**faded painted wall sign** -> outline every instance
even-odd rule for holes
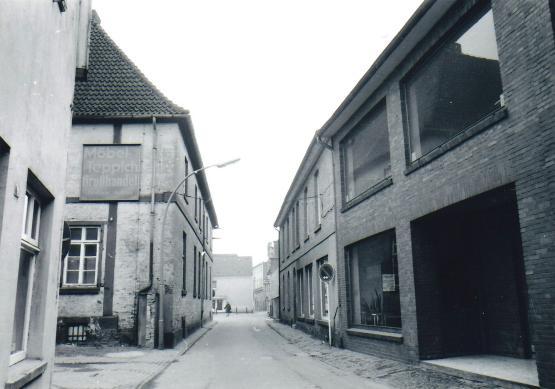
[[[382,274],[382,288],[383,292],[395,292],[396,290],[396,285],[395,274]]]
[[[139,194],[141,165],[140,163],[141,145],[83,145],[83,154],[82,177],[80,200],[90,200],[94,201],[111,200],[139,200]]]

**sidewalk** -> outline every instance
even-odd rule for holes
[[[324,363],[341,370],[348,371],[377,383],[393,388],[428,389],[500,389],[502,387],[483,382],[460,378],[417,365],[413,365],[401,362],[381,358],[334,347],[330,348],[328,344],[301,331],[270,319],[266,322],[273,330],[311,356],[318,359]]]
[[[85,346],[81,347],[68,345],[57,346],[52,382],[52,388],[61,389],[141,389],[160,374],[174,361],[183,354],[217,324],[214,320],[194,332],[181,342],[173,349],[162,350],[123,346],[98,348]]]

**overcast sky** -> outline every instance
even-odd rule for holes
[[[239,157],[241,162],[223,169],[211,169],[207,174],[221,229],[215,231],[214,252],[219,253],[234,253],[253,256],[253,264],[265,261],[267,243],[278,238],[273,225],[282,202],[313,135],[326,121],[420,4],[422,0],[274,0],[221,0],[203,1],[181,0],[93,0],[93,5],[102,20],[102,26],[123,51],[162,92],[178,105],[190,111],[203,160],[205,165]]]

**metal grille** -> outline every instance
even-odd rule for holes
[[[77,342],[86,341],[86,332],[85,330],[86,326],[84,325],[74,325],[68,327],[68,341],[73,342]]]

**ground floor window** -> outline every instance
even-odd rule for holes
[[[99,226],[75,226],[71,228],[71,244],[69,253],[64,265],[63,284],[69,286],[77,285],[90,286],[97,285],[98,279],[98,270],[100,254],[100,239],[101,235]]]
[[[314,300],[313,283],[312,276],[313,278],[312,264],[310,264],[305,267],[306,275],[307,293],[307,297],[308,313],[309,317],[313,317],[314,315]]]
[[[13,328],[10,361],[10,365],[25,359],[26,355],[28,334],[29,330],[31,301],[33,285],[34,268],[35,258],[35,253],[21,248],[17,285]]]
[[[328,287],[328,283],[324,282],[320,280],[320,308],[321,318],[327,320],[329,317],[329,304]],[[323,264],[327,263],[327,258],[324,258],[318,261],[318,270]]]
[[[304,285],[303,274],[303,269],[299,269],[298,271],[297,269],[297,284],[298,294],[297,292],[298,300],[298,316],[302,317],[304,316],[303,305],[303,299],[304,295],[303,290]]]
[[[350,300],[349,313],[351,325],[401,328],[401,318],[398,269],[395,236],[394,230],[390,230],[349,246],[346,251],[349,268],[349,284]]]

